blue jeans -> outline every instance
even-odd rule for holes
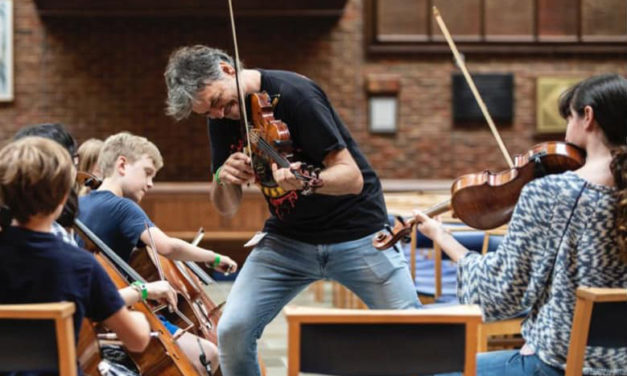
[[[221,368],[224,376],[249,376],[260,375],[257,359],[257,342],[266,326],[288,302],[312,282],[325,278],[336,280],[357,294],[370,308],[407,309],[420,307],[406,261],[403,256],[392,249],[378,251],[372,245],[372,234],[357,240],[334,244],[312,245],[269,233],[251,252],[233,286],[218,326],[218,338]]]
[[[545,363],[536,355],[521,355],[519,350],[506,350],[504,351],[496,351],[492,352],[478,353],[476,358],[477,364],[476,376],[525,376],[529,375],[534,376],[564,376],[564,370],[553,367]],[[446,373],[434,375],[435,376],[461,376],[461,373]]]
[[[518,349],[517,350],[501,351],[482,353],[477,354],[477,376],[491,376],[496,375],[521,376],[525,375],[544,376],[560,376],[564,375],[564,371],[558,368],[553,367],[545,363],[536,355],[521,355]]]

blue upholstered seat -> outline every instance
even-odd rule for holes
[[[427,258],[426,253],[417,251],[416,254],[416,263],[415,284],[418,295],[435,296],[435,262],[433,258]],[[457,271],[456,264],[451,261],[443,251],[442,256],[441,271],[442,295],[436,299],[436,303],[457,302],[456,294],[457,284],[456,277]],[[484,231],[464,231],[452,232],[453,236],[463,245],[467,248],[474,251],[481,252],[485,235]],[[417,234],[417,249],[429,249],[433,248],[433,242],[419,232]],[[503,236],[497,235],[491,235],[489,241],[488,252],[496,250],[502,240]],[[409,261],[411,248],[410,244],[405,244],[403,248],[406,257]],[[466,227],[462,224],[450,224],[445,226],[452,228],[459,227]]]

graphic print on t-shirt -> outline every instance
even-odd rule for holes
[[[284,215],[288,214],[295,205],[299,197],[297,191],[291,191],[287,192],[276,183],[273,177],[272,170],[269,163],[262,158],[256,155],[253,155],[253,167],[255,174],[255,181],[259,186],[262,192],[273,209],[278,218],[283,218]]]

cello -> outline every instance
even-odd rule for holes
[[[182,299],[178,299],[179,304],[178,308],[191,322],[183,322],[175,317],[166,316],[177,326],[192,323],[199,335],[217,345],[217,325],[219,317],[219,307],[208,296],[203,289],[197,277],[186,268],[185,264],[166,258],[158,253],[151,234],[146,224],[151,244],[133,252],[130,262],[130,266],[149,282],[160,280],[167,280]]]
[[[141,353],[128,353],[142,375],[155,375],[180,376],[197,374],[195,368],[176,343],[174,338],[164,326],[160,319],[153,313],[162,307],[154,309],[143,302],[138,302],[131,307],[136,310],[145,314],[152,331],[158,334],[151,337],[148,347]],[[130,286],[129,279],[145,282],[141,276],[131,268],[112,250],[85,226],[80,220],[76,219],[74,227],[85,242],[87,249],[91,251],[110,277],[118,289]]]

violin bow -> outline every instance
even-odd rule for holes
[[[511,158],[489,113],[485,104],[476,87],[472,78],[469,73],[461,56],[436,6],[433,6],[433,12],[437,22],[454,56],[458,66],[461,70],[466,81],[470,88],[473,95],[479,106],[482,113],[486,119],[494,137],[510,169],[513,168],[513,163]]]
[[[235,24],[234,19],[234,14],[232,4],[232,0],[228,0],[230,18],[234,49],[235,57],[235,66],[236,84],[239,101],[238,105],[240,113],[240,118],[243,122],[247,141],[246,152],[250,158],[251,164],[251,168],[255,169],[252,162],[252,154],[246,107],[245,109],[244,94],[240,85],[239,74],[241,70]]]

